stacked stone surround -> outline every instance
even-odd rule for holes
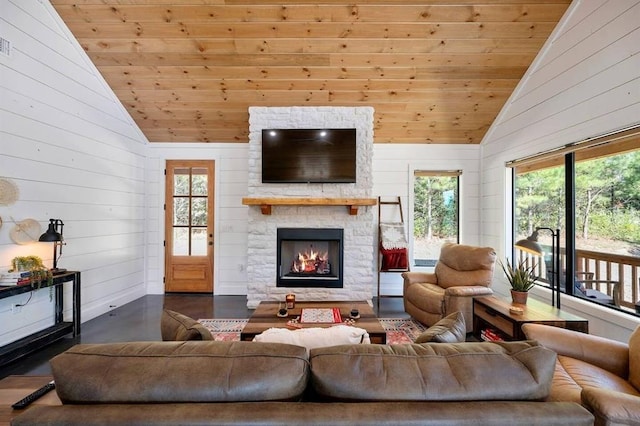
[[[294,293],[297,300],[362,300],[371,301],[374,288],[375,222],[373,214],[375,207],[361,206],[357,215],[350,215],[347,206],[273,206],[271,215],[263,215],[259,206],[250,206],[248,215],[247,306],[254,309],[263,300],[284,300],[287,293]],[[372,198],[373,118],[373,107],[250,107],[249,112],[249,164],[248,197]],[[261,179],[261,131],[265,128],[357,128],[357,182],[353,184],[262,184]],[[341,289],[321,288],[302,288],[276,287],[276,230],[283,227],[292,228],[344,228],[344,285]]]

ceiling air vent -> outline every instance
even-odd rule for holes
[[[5,56],[10,57],[11,51],[11,42],[8,40],[4,38],[0,37],[0,54],[1,54]]]

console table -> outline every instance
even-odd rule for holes
[[[47,282],[40,283],[39,288],[53,287],[55,305],[53,325],[1,347],[0,348],[0,366],[4,365],[29,353],[57,340],[70,333],[75,337],[80,334],[80,294],[81,276],[79,271],[68,271],[64,273],[54,275],[51,284]],[[6,286],[0,287],[0,300],[39,289],[37,284],[25,284],[27,285]],[[64,321],[63,317],[64,297],[63,284],[71,282],[72,288],[72,322]]]

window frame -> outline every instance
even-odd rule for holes
[[[517,254],[514,244],[517,238],[516,197],[516,175],[522,174],[553,167],[564,165],[565,184],[565,198],[564,202],[565,220],[564,238],[565,246],[565,277],[574,277],[576,273],[577,248],[576,233],[576,163],[587,160],[595,159],[638,151],[638,144],[640,140],[640,124],[631,127],[575,143],[553,150],[506,163],[507,167],[511,168],[511,233],[510,250],[512,259],[516,259]],[[610,309],[636,316],[640,314],[612,305],[606,305],[575,294],[573,281],[571,285],[566,285],[563,294]],[[543,288],[551,288],[543,284]]]
[[[431,268],[434,266],[416,265],[414,232],[415,216],[415,189],[416,179],[420,177],[432,176],[439,177],[456,177],[456,193],[457,191],[456,214],[457,224],[456,228],[457,232],[456,239],[456,243],[460,243],[460,239],[462,226],[461,209],[462,198],[461,194],[462,188],[462,180],[463,170],[442,170],[427,168],[416,168],[410,171],[409,189],[410,199],[408,215],[409,221],[409,233],[410,263],[413,268]]]

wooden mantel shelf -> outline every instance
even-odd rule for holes
[[[377,199],[373,198],[245,198],[242,199],[243,205],[259,205],[261,209],[262,214],[267,215],[271,215],[271,208],[273,205],[322,206],[345,206],[349,208],[349,215],[357,215],[359,206],[372,206],[377,204]]]

